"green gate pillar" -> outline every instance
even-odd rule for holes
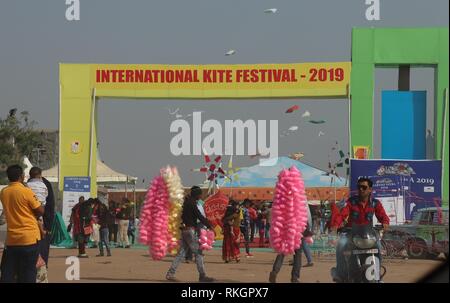
[[[443,205],[448,206],[449,198],[449,171],[448,116],[445,123],[444,114],[448,113],[448,108],[444,110],[445,102],[445,92],[449,85],[449,66],[448,62],[449,52],[448,28],[354,28],[352,32],[352,48],[351,103],[351,153],[355,145],[367,146],[371,149],[369,157],[373,158],[372,152],[373,148],[373,107],[374,85],[374,69],[377,65],[392,66],[397,66],[405,64],[416,65],[427,65],[435,67],[435,136],[436,140],[435,151],[435,159],[442,159],[443,168],[443,177],[442,191]]]

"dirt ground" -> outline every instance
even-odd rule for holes
[[[114,248],[112,257],[95,257],[99,250],[91,248],[88,252],[89,258],[80,260],[80,281],[67,281],[64,274],[69,266],[65,264],[67,256],[76,256],[78,250],[72,249],[51,249],[49,263],[49,282],[67,283],[78,282],[84,283],[113,282],[146,282],[155,283],[166,282],[165,274],[174,257],[167,257],[160,261],[154,261],[149,258],[147,250],[135,248],[129,249]],[[258,282],[267,282],[276,255],[272,252],[260,251],[253,251],[254,258],[242,258],[240,263],[224,263],[221,258],[221,250],[206,251],[205,263],[206,271],[209,276],[216,278],[218,282]],[[441,264],[441,260],[388,259],[383,261],[383,265],[387,268],[387,273],[383,280],[387,283],[410,283],[425,275]],[[306,283],[331,283],[330,269],[335,263],[334,255],[316,255],[314,257],[314,266],[301,269],[300,281]],[[198,276],[195,263],[186,264],[182,263],[178,268],[176,276],[180,282],[198,282]],[[287,262],[293,257],[286,257],[276,282],[289,282],[291,267]],[[303,265],[307,260],[303,259]]]

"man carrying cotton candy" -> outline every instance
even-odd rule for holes
[[[186,197],[183,204],[181,229],[182,231],[181,247],[177,255],[173,261],[166,275],[166,279],[170,281],[176,281],[175,277],[175,273],[181,261],[185,258],[186,252],[189,248],[193,252],[199,275],[199,282],[214,282],[213,278],[206,276],[203,259],[203,255],[201,252],[199,245],[199,241],[197,233],[198,225],[198,221],[210,230],[213,230],[211,223],[201,214],[197,206],[197,201],[201,198],[202,190],[197,186],[193,186],[191,189],[190,195]]]
[[[303,234],[306,229],[307,224],[311,219],[308,209],[303,179],[299,170],[294,166],[289,169],[284,169],[279,175],[275,190],[275,195],[273,205],[272,222],[270,232],[270,240],[272,248],[278,253],[269,276],[269,282],[275,283],[277,275],[281,269],[285,255],[294,254],[294,262],[291,275],[291,282],[295,283],[299,282],[301,263],[301,253],[303,249]]]
[[[313,264],[310,249],[308,245],[308,241],[311,241],[311,237],[306,237],[305,235],[310,233],[307,229],[303,234],[304,236],[301,241],[301,246],[295,250],[294,257],[292,263],[293,269],[292,267],[291,280],[292,283],[299,283],[300,269],[302,264],[301,257],[301,253],[304,252],[308,262],[304,267],[308,267],[313,266]],[[276,277],[281,268],[284,258],[284,254],[278,254],[274,263],[273,269],[270,273],[269,278],[269,282],[276,283]],[[308,221],[313,221],[308,211]]]

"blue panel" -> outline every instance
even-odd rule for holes
[[[382,159],[426,159],[426,91],[382,91]]]

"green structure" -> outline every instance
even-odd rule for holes
[[[448,168],[449,164],[448,121],[448,108],[444,108],[448,97],[449,75],[449,35],[448,28],[354,28],[352,32],[352,57],[351,94],[351,146],[368,146],[371,154],[373,149],[373,119],[374,71],[376,66],[389,66],[393,67],[403,65],[431,66],[435,68],[435,158],[443,161],[443,178],[442,191],[443,205],[448,206],[449,198],[449,175]],[[372,153],[369,157],[373,157]]]

